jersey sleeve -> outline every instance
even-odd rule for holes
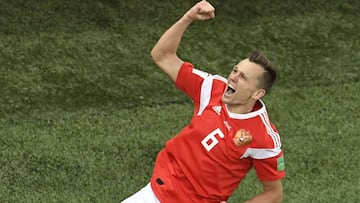
[[[281,151],[277,156],[269,158],[263,159],[253,159],[253,165],[255,169],[257,175],[260,181],[273,181],[282,179],[285,175],[285,165],[283,152]]]
[[[194,68],[193,64],[192,64],[188,62],[184,62],[181,67],[178,73],[177,78],[175,83],[176,87],[182,91],[190,97],[195,103],[199,103],[200,99],[201,86],[203,82],[206,77],[211,76],[208,73],[198,70]]]

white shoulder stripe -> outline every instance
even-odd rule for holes
[[[266,112],[265,112],[261,114],[260,115],[260,116],[266,128],[267,132],[271,137],[273,140],[274,144],[274,148],[280,148],[281,146],[280,137],[278,133],[274,131],[274,130],[271,125],[268,117]]]
[[[219,80],[225,83],[226,85],[227,83],[227,79],[222,76],[218,75],[215,75],[214,78],[215,79]]]
[[[226,84],[227,83],[227,79],[219,75],[212,75],[208,73],[197,69],[193,69],[193,73],[204,79],[204,80],[201,87],[200,96],[200,103],[199,110],[197,114],[198,116],[202,114],[205,109],[209,104],[211,97],[212,86],[213,84],[214,79],[220,80]]]
[[[244,158],[250,157],[256,159],[264,159],[271,158],[277,156],[280,152],[281,154],[281,149],[279,148],[268,149],[264,148],[265,149],[259,148],[248,148],[245,152],[241,157],[241,159]]]
[[[207,77],[206,77],[203,82],[201,87],[200,94],[200,103],[199,110],[197,114],[198,116],[202,114],[205,109],[208,105],[210,101],[211,95],[212,86],[214,77],[215,76],[211,75]]]
[[[192,71],[193,74],[197,75],[202,78],[204,79],[210,75],[209,73],[203,71],[193,68]]]

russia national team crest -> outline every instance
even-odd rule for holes
[[[249,132],[244,129],[239,129],[241,130],[237,131],[234,137],[233,141],[237,147],[238,145],[239,147],[244,146],[250,143],[253,139],[253,138]]]

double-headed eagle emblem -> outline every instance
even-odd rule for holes
[[[239,129],[241,130],[237,131],[233,139],[233,141],[237,147],[238,145],[239,147],[244,146],[250,143],[253,139],[253,138],[249,132],[244,129]]]

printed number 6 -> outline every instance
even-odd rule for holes
[[[215,147],[218,143],[219,142],[217,138],[214,136],[218,135],[220,138],[224,138],[224,135],[222,131],[218,128],[217,129],[213,131],[204,138],[201,142],[203,146],[204,146],[207,151],[209,151]]]

